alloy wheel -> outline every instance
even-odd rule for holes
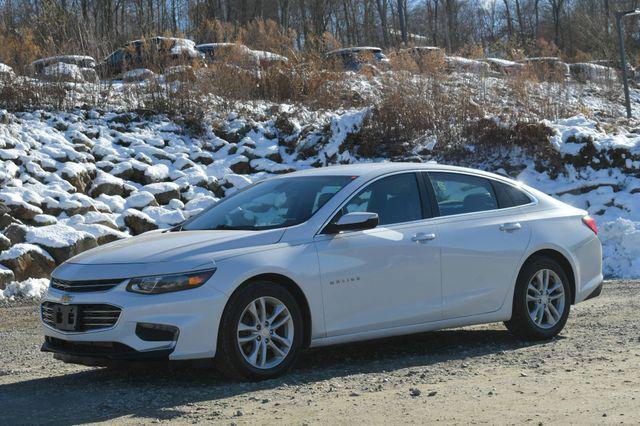
[[[287,356],[293,343],[294,333],[294,325],[292,316],[285,304],[276,298],[266,296],[256,299],[247,305],[240,317],[237,330],[237,340],[240,351],[245,359],[251,366],[261,369],[269,369],[277,366],[282,363]]]
[[[529,316],[536,326],[544,329],[548,329],[554,327],[561,320],[565,307],[566,300],[564,286],[560,278],[553,270],[547,269],[541,269],[532,276],[527,286],[526,301]]]

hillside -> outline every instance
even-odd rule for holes
[[[239,188],[274,174],[312,167],[366,161],[436,161],[479,168],[508,175],[587,211],[597,219],[604,248],[604,271],[607,277],[640,277],[640,129],[636,120],[623,120],[619,96],[614,89],[588,84],[525,83],[461,73],[438,82],[392,73],[366,77],[348,72],[339,89],[359,96],[359,101],[343,107],[320,108],[309,105],[262,101],[234,101],[212,96],[201,101],[197,118],[182,112],[161,114],[151,110],[146,83],[112,85],[100,106],[90,100],[98,89],[93,85],[75,85],[66,93],[64,108],[5,111],[0,112],[0,281],[1,297],[20,295],[36,296],[46,289],[48,275],[57,264],[86,249],[154,229],[174,226]],[[634,108],[640,108],[640,91],[633,90]],[[175,86],[167,86],[168,98]],[[134,89],[140,96],[130,97]]]

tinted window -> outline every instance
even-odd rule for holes
[[[497,181],[492,181],[495,192],[500,208],[505,208],[529,204],[531,201],[530,197],[526,194],[513,186]]]
[[[342,214],[354,212],[370,212],[377,213],[379,217],[379,225],[385,225],[413,221],[422,219],[421,203],[417,180],[414,173],[404,173],[380,179],[369,185],[343,207]]]
[[[442,216],[498,209],[498,204],[491,183],[486,179],[470,175],[451,173],[434,172],[427,175],[429,175],[441,216]]]
[[[350,182],[353,178],[349,176],[309,176],[303,177],[282,178],[264,181],[226,198],[217,204],[188,221],[182,226],[182,230],[257,230],[292,226],[306,221],[341,189]]]

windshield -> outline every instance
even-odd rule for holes
[[[260,182],[228,197],[186,222],[180,229],[184,230],[254,230],[269,229],[292,226],[306,221],[338,192],[354,178],[348,176],[309,176],[303,177],[281,178]]]

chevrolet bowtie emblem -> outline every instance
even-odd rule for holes
[[[65,294],[66,295],[62,295],[60,301],[63,303],[68,303],[72,301],[73,297],[73,296]]]

